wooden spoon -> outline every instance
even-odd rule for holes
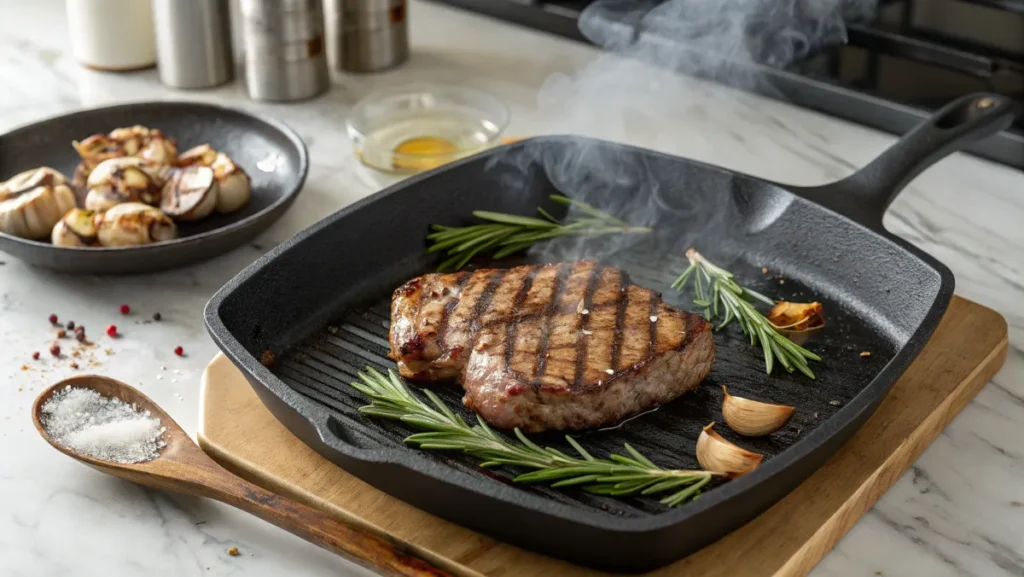
[[[367,568],[389,575],[424,577],[443,577],[451,574],[420,558],[406,545],[373,534],[366,530],[338,520],[297,502],[265,490],[225,470],[202,451],[182,429],[157,404],[133,387],[108,377],[84,375],[63,380],[42,392],[35,401],[32,412],[33,422],[44,439],[60,451],[100,471],[152,488],[211,498],[241,509]],[[144,463],[124,464],[100,460],[79,454],[55,442],[41,423],[42,405],[57,391],[68,386],[91,389],[106,397],[116,398],[148,411],[167,429],[162,438],[166,443],[158,458]]]

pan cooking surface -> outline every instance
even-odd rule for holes
[[[241,367],[266,405],[291,431],[331,460],[380,489],[436,515],[522,547],[603,570],[644,571],[670,563],[729,533],[778,501],[824,463],[865,422],[934,331],[953,293],[953,275],[940,262],[882,230],[881,215],[895,194],[922,169],[969,140],[993,133],[1012,119],[1011,103],[991,95],[976,95],[951,104],[863,170],[840,182],[809,188],[789,187],[652,151],[577,137],[540,137],[504,147],[410,179],[331,216],[263,257],[218,292],[206,309],[207,324],[221,348]],[[693,311],[689,295],[673,294],[668,285],[685,267],[684,251],[692,245],[755,290],[783,300],[823,302],[828,325],[807,344],[825,360],[812,365],[818,380],[782,372],[765,376],[763,356],[734,325],[716,335],[717,359],[709,378],[694,392],[610,430],[590,431],[575,435],[588,450],[606,455],[628,442],[663,467],[695,467],[695,442],[703,425],[720,419],[721,383],[734,394],[797,407],[796,415],[784,429],[767,438],[739,439],[723,425],[718,430],[742,446],[764,453],[767,460],[753,473],[710,489],[696,501],[670,511],[653,499],[613,499],[509,482],[517,470],[482,470],[463,455],[411,449],[401,442],[413,430],[356,413],[367,402],[348,385],[366,364],[386,370],[389,299],[394,288],[440,262],[425,253],[423,236],[432,224],[466,225],[473,209],[530,215],[554,193],[566,194],[655,231],[628,246],[560,253],[534,256],[540,263],[590,257],[627,270],[635,283],[662,292],[667,302]],[[457,411],[462,394],[458,386],[430,384]],[[569,453],[558,433],[533,437]],[[270,371],[257,360],[270,352],[279,360]],[[784,282],[760,272],[763,265],[783,275]],[[595,178],[594,167],[612,171],[614,178]]]
[[[802,302],[817,300],[824,303],[827,326],[805,344],[825,360],[811,365],[816,381],[777,367],[772,375],[765,375],[763,357],[735,325],[716,332],[716,360],[710,376],[700,387],[671,403],[610,428],[571,433],[594,454],[622,453],[623,442],[630,444],[665,468],[700,468],[695,457],[695,443],[703,425],[717,420],[716,430],[739,445],[764,454],[766,462],[808,434],[858,394],[896,353],[895,345],[854,312],[790,278],[775,278],[779,271],[762,272],[759,263],[739,262],[727,264],[742,284],[778,299]],[[508,468],[480,469],[476,460],[458,453],[421,450],[403,446],[402,439],[415,431],[404,424],[358,414],[357,409],[369,402],[348,385],[365,365],[384,370],[396,367],[387,357],[390,289],[335,317],[322,329],[285,353],[273,371],[290,388],[327,409],[332,415],[331,431],[344,442],[368,449],[399,446],[486,482],[502,484],[571,506],[614,516],[646,517],[669,510],[653,498],[617,498],[593,495],[580,490],[511,483],[513,476],[524,471]],[[677,293],[668,286],[687,265],[684,256],[641,247],[619,252],[603,259],[608,264],[628,271],[635,283],[661,292],[668,304],[694,311],[690,293]],[[730,431],[721,419],[722,384],[734,395],[796,406],[796,414],[783,429],[767,437],[743,438]],[[462,389],[455,383],[427,384],[450,406],[472,422],[476,415],[461,406]],[[559,432],[531,436],[534,441],[573,453]],[[500,260],[488,266],[507,267],[522,263]],[[870,357],[860,357],[861,351],[871,351]]]

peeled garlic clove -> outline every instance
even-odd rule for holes
[[[698,461],[703,469],[735,478],[749,473],[758,467],[763,459],[763,455],[745,450],[725,440],[713,430],[715,422],[705,426],[698,439],[696,447],[696,454]]]
[[[761,436],[770,434],[782,428],[790,419],[795,411],[795,407],[766,403],[729,395],[725,386],[722,387],[724,396],[722,408],[723,417],[727,425],[736,432],[745,436]]]
[[[140,203],[122,203],[111,208],[97,218],[97,236],[100,244],[105,247],[132,246],[149,244],[173,239],[177,237],[176,223],[159,209]]]
[[[69,211],[53,228],[51,235],[51,241],[55,246],[73,247],[96,246],[98,241],[95,219],[96,213],[90,210],[79,209],[75,208]]]
[[[205,218],[213,211],[216,205],[219,192],[218,183],[211,168],[198,165],[193,165],[177,170],[163,187],[161,209],[168,215],[178,220],[189,221]]]
[[[141,159],[132,157],[120,157],[106,160],[100,163],[90,174],[86,184],[87,192],[84,205],[87,209],[102,212],[118,204],[126,202],[141,202],[152,205],[160,204],[161,196],[161,183],[157,178],[161,172],[159,165],[153,165]]]
[[[216,159],[211,168],[213,169],[220,188],[216,207],[216,211],[220,213],[228,213],[236,211],[246,205],[249,201],[251,192],[250,177],[224,153],[218,153]]]
[[[70,210],[75,208],[75,197],[67,183],[67,179],[52,169],[46,167],[22,173],[7,181],[1,187],[5,200],[0,201],[0,232],[21,238],[40,239],[48,236],[56,223]]]

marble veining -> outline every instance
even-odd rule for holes
[[[390,182],[358,164],[342,128],[346,113],[357,99],[376,88],[424,80],[473,84],[502,95],[513,111],[509,135],[578,132],[644,145],[783,182],[813,184],[841,178],[874,157],[893,140],[891,136],[782,103],[688,79],[641,70],[640,65],[604,57],[585,46],[439,6],[414,2],[411,10],[413,57],[405,67],[378,75],[336,77],[331,93],[307,103],[287,105],[250,102],[239,82],[209,91],[179,92],[160,86],[154,70],[114,76],[80,68],[70,56],[61,0],[0,0],[0,131],[65,111],[126,101],[183,99],[217,102],[266,113],[294,126],[310,147],[312,166],[306,188],[290,212],[256,241],[204,264],[151,276],[118,278],[72,277],[30,268],[0,252],[0,368],[6,375],[0,390],[0,574],[11,577],[175,575],[317,576],[364,575],[368,572],[245,514],[208,501],[161,494],[103,476],[52,451],[36,434],[28,417],[31,400],[47,384],[74,373],[70,357],[56,362],[45,352],[53,334],[45,318],[52,312],[83,325],[102,345],[77,362],[135,385],[166,407],[186,431],[195,432],[199,375],[216,350],[202,326],[201,310],[211,294],[245,265],[319,218],[373,192]],[[945,262],[957,275],[957,293],[1001,311],[1011,326],[1011,348],[1007,365],[865,517],[813,571],[815,577],[864,576],[1024,576],[1024,456],[1024,290],[1024,173],[964,155],[955,155],[925,172],[894,202],[885,219],[886,227]],[[575,100],[602,81],[591,72],[611,69],[630,79],[658,77],[643,94],[610,86],[599,105],[609,122],[595,123],[571,111]],[[116,323],[124,337],[113,342],[100,336],[108,323]],[[116,307],[130,303],[134,314],[122,318]],[[185,347],[185,358],[172,353],[177,345]],[[29,356],[38,349],[44,357],[34,363]],[[229,547],[238,547],[242,555],[228,556]],[[163,321],[148,321],[158,311]]]

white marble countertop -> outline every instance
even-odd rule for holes
[[[212,91],[180,92],[162,87],[153,71],[121,75],[99,74],[78,67],[69,54],[61,0],[0,1],[0,131],[75,108],[146,99],[188,99],[223,102],[269,114],[293,126],[308,143],[313,162],[306,188],[290,212],[254,243],[201,265],[151,276],[123,278],[70,277],[30,268],[0,252],[0,415],[0,574],[10,577],[64,575],[168,575],[326,576],[365,574],[362,570],[256,519],[211,502],[153,492],[94,473],[46,446],[32,428],[28,411],[33,397],[45,386],[76,371],[45,353],[52,336],[46,318],[51,312],[85,325],[98,339],[107,323],[117,323],[124,336],[93,353],[96,367],[79,358],[82,367],[133,383],[161,404],[191,433],[195,432],[199,375],[216,350],[203,327],[200,312],[214,291],[257,256],[327,214],[381,187],[355,160],[342,126],[346,113],[357,99],[374,88],[420,80],[468,83],[497,92],[511,105],[513,120],[509,135],[576,131],[628,141],[785,182],[820,183],[843,176],[881,151],[893,137],[787,105],[685,79],[663,79],[640,90],[628,81],[604,87],[587,66],[598,54],[589,47],[434,5],[415,3],[411,11],[413,56],[408,65],[383,75],[337,78],[330,94],[304,104],[268,105],[248,101],[239,83]],[[814,571],[815,577],[861,575],[1024,575],[1024,452],[1018,442],[1024,432],[1024,235],[1024,173],[964,155],[954,155],[920,176],[891,207],[885,225],[946,263],[957,275],[957,293],[1001,311],[1011,324],[1011,350],[1006,367]],[[538,102],[537,92],[544,84],[567,105],[597,89],[605,121],[596,126],[580,114],[555,114],[560,102]],[[619,77],[632,82],[635,67],[624,66]],[[143,324],[155,311],[162,313],[163,322]],[[117,313],[121,303],[132,305],[131,317]],[[242,554],[231,558],[225,550],[236,545]],[[173,354],[176,345],[185,347],[184,359]],[[39,362],[30,359],[36,349],[44,354]]]

